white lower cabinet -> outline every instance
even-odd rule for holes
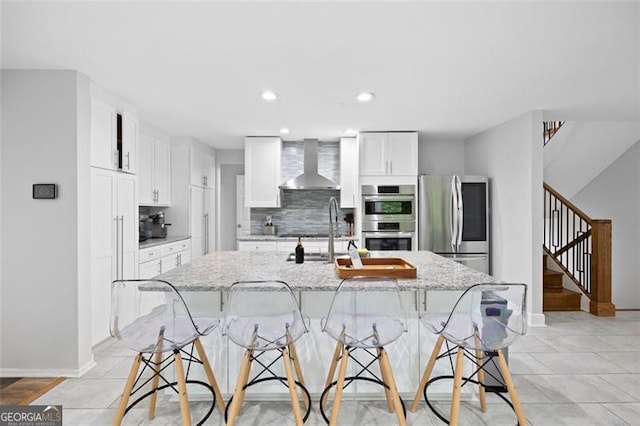
[[[158,275],[169,271],[175,268],[191,262],[191,240],[188,239],[180,241],[140,250],[139,255],[140,262],[139,267],[139,279],[150,279]]]
[[[238,241],[238,251],[278,251],[278,242],[274,241]],[[293,247],[295,250],[295,245]]]

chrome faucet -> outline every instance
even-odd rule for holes
[[[329,210],[329,226],[328,249],[328,262],[333,264],[334,260],[334,238],[339,237],[338,222],[338,206],[337,201],[335,197],[331,197],[328,204]]]

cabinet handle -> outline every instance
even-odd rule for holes
[[[114,158],[114,168],[118,169],[118,163],[119,163],[118,159],[119,155],[119,151],[117,150],[115,150],[113,154]]]
[[[119,252],[120,248],[119,239],[119,219],[117,215],[113,220],[114,220],[115,224],[115,245],[116,251],[115,255],[116,271],[115,279],[120,279]]]
[[[120,236],[119,240],[120,250],[120,279],[124,279],[124,224],[124,217],[125,216],[121,215],[119,221],[120,219]]]
[[[391,160],[389,163],[389,174],[393,174],[393,163]]]
[[[414,309],[417,313],[418,310],[418,290],[414,291]]]
[[[223,312],[224,306],[224,296],[223,291],[219,291],[220,297],[220,312]]]
[[[158,263],[158,273],[161,274],[162,272],[162,264],[160,260]]]
[[[127,170],[130,170],[130,152],[128,152],[125,154],[126,158],[127,162],[126,161],[126,166]]]
[[[423,303],[423,307],[425,313],[427,310],[427,292],[425,288],[424,292]]]

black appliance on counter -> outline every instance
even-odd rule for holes
[[[161,212],[154,215],[149,216],[153,221],[152,234],[152,238],[167,238],[167,226],[172,225],[165,222],[164,212]]]
[[[145,241],[152,238],[153,232],[153,220],[147,216],[139,216],[139,241]]]

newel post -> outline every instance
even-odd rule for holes
[[[611,302],[611,276],[612,254],[612,227],[611,220],[592,220],[592,289],[590,305],[590,313],[597,316],[615,316],[615,307]]]

